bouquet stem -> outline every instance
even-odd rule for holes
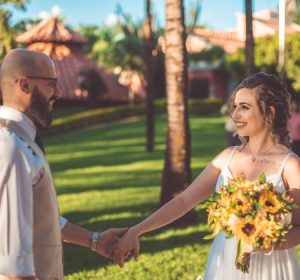
[[[243,245],[241,241],[242,240],[238,240],[236,257],[235,264],[237,269],[241,270],[244,273],[249,273],[250,261],[250,253],[245,252],[244,247],[243,249]]]

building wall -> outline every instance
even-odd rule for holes
[[[189,84],[188,89],[189,95],[192,95],[192,97],[198,96],[198,98],[204,97],[209,97],[220,98],[224,100],[226,99],[228,89],[229,79],[229,75],[225,71],[221,70],[206,70],[198,69],[196,70],[189,70],[188,72]],[[192,88],[192,82],[199,80],[204,82],[198,84],[203,84],[204,87],[208,86],[208,88],[199,88],[198,94],[190,90],[195,91],[195,88]],[[205,94],[208,89],[208,95]]]

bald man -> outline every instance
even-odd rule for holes
[[[7,54],[2,63],[0,71],[0,85],[2,93],[3,104],[0,108],[0,279],[63,279],[62,249],[61,240],[90,248],[103,256],[109,257],[119,236],[127,229],[111,229],[102,233],[89,231],[73,224],[59,216],[57,199],[53,180],[48,163],[42,150],[35,141],[37,131],[46,129],[51,125],[53,105],[60,97],[57,85],[57,79],[54,65],[49,57],[41,53],[20,49],[15,49]]]

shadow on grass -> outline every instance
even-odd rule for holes
[[[74,193],[79,194],[82,192],[93,191],[106,191],[119,190],[129,188],[136,188],[148,186],[152,187],[153,186],[159,187],[160,183],[160,176],[159,171],[139,171],[138,173],[131,171],[118,171],[118,176],[115,176],[116,172],[98,172],[86,174],[79,172],[75,174],[68,174],[63,176],[66,181],[61,182],[57,190],[57,194],[70,194]],[[90,177],[85,182],[80,179],[84,176]],[[126,184],[123,183],[126,179]],[[91,177],[93,178],[91,182]]]
[[[119,149],[113,152],[107,153],[105,155],[101,154],[99,155],[95,152],[96,155],[81,155],[80,157],[74,158],[71,154],[66,156],[63,160],[58,161],[54,160],[51,165],[53,172],[61,171],[72,168],[73,169],[86,168],[98,166],[116,166],[130,164],[143,161],[144,160],[163,160],[163,154],[162,150],[158,150],[152,153],[148,156],[145,156],[145,152],[131,150],[124,147],[124,149]]]
[[[62,171],[70,168],[74,169],[79,168],[86,168],[99,165],[108,166],[121,165],[133,163],[144,160],[163,160],[164,156],[164,136],[160,140],[156,139],[156,150],[151,153],[145,153],[145,141],[144,137],[137,137],[137,135],[141,135],[138,130],[129,134],[127,128],[121,128],[112,136],[105,138],[105,134],[93,130],[85,133],[77,134],[70,138],[57,137],[54,141],[49,140],[49,150],[51,165],[54,172],[58,171]],[[204,132],[199,129],[194,129],[192,132],[193,141],[192,152],[193,157],[209,157],[220,152],[224,147],[224,142],[217,142],[217,145],[213,146],[211,140],[214,136],[218,134],[220,130],[224,130],[222,125],[218,124],[211,127],[207,127]],[[56,159],[55,154],[60,155],[64,155],[62,159]],[[59,141],[59,145],[55,144]],[[134,140],[134,143],[129,142]],[[78,152],[78,155],[73,155]],[[115,142],[118,144],[113,144]]]
[[[159,117],[156,121],[156,129],[159,133],[156,137],[156,151],[152,153],[144,152],[145,141],[144,137],[145,133],[144,125],[141,121],[129,124],[117,125],[108,128],[98,129],[66,135],[48,139],[48,152],[52,167],[58,178],[58,194],[77,194],[80,201],[80,192],[97,191],[115,191],[108,195],[114,195],[114,203],[120,199],[120,206],[105,201],[105,209],[100,209],[82,212],[80,210],[81,204],[76,205],[74,210],[66,213],[66,218],[72,222],[93,230],[104,230],[111,227],[118,227],[131,226],[144,219],[155,210],[154,199],[140,192],[141,201],[130,200],[126,201],[127,196],[119,198],[117,190],[132,188],[159,186],[163,166],[165,135],[166,131],[165,118]],[[220,139],[220,131],[224,131],[224,125],[217,116],[209,120],[200,117],[193,120],[192,133],[193,144],[192,149],[193,162],[197,162],[198,170],[194,168],[192,173],[198,175],[203,164],[223,149],[225,144],[225,134],[223,140]],[[141,242],[143,253],[153,253],[193,244],[200,244],[207,245],[211,241],[206,241],[201,238],[208,233],[204,230],[180,235],[175,234],[163,239],[156,239],[161,232],[170,229],[166,228],[147,235]],[[112,262],[98,256],[86,249],[70,245],[65,245],[65,270],[66,274],[105,267]],[[207,220],[204,211],[197,210],[200,224],[206,224]],[[142,167],[136,168],[128,168],[130,164],[139,163],[143,164],[143,161],[147,161],[147,169]],[[122,164],[126,169],[122,170]],[[213,122],[211,126],[208,121]],[[115,166],[116,170],[110,168]],[[108,171],[104,168],[110,167]],[[97,168],[92,170],[87,168]],[[122,213],[127,213],[123,217]]]
[[[182,247],[195,244],[196,245],[206,245],[211,243],[211,241],[204,240],[203,237],[209,233],[208,231],[204,230],[198,230],[190,233],[184,234],[174,234],[162,239],[156,239],[157,235],[169,230],[171,230],[167,227],[156,231],[145,235],[145,238],[141,238],[140,244],[141,248],[140,253],[143,254],[147,253],[153,254],[155,253]],[[65,273],[70,274],[84,270],[97,269],[101,267],[103,268],[112,263],[113,262],[104,258],[105,257],[98,256],[86,249],[66,244],[64,245],[65,261]],[[112,223],[114,227],[119,227],[119,223],[122,226],[130,224],[134,224],[137,222],[137,218],[128,219],[120,219],[122,220],[105,221],[105,224],[101,223],[102,226],[107,224]],[[145,215],[144,217],[139,217],[139,221],[145,218]],[[81,255],[81,258],[76,257]],[[96,226],[97,222],[93,225]],[[136,265],[139,266],[138,262]]]
[[[105,258],[89,251],[89,250],[73,246],[68,244],[64,244],[65,266],[65,275],[70,274],[85,270],[90,270],[94,269],[103,268],[108,265],[112,264],[112,261]],[[209,233],[206,231],[201,231],[179,236],[171,236],[162,240],[141,240],[140,243],[141,247],[140,254],[148,253],[152,254],[166,250],[171,250],[171,249],[184,247],[188,245],[197,244],[203,245],[212,243],[211,241],[203,240],[203,237]],[[77,259],[79,258],[76,256],[82,256],[84,252],[84,258]],[[71,262],[72,266],[67,265]],[[136,265],[139,266],[138,262]],[[81,251],[85,250],[85,252]]]
[[[140,202],[139,204],[129,205],[123,205],[116,208],[110,207],[96,211],[71,211],[64,214],[64,217],[71,222],[76,221],[77,224],[84,227],[87,227],[91,230],[100,230],[102,231],[112,227],[129,227],[134,225],[140,222],[152,214],[157,208],[158,204],[154,204],[153,202]],[[108,215],[121,214],[124,213],[131,213],[129,218],[127,217],[114,218],[92,222],[89,220]],[[198,224],[207,224],[207,217],[205,209],[197,209]],[[170,228],[167,225],[164,229]],[[152,234],[157,234],[157,230],[156,232]],[[147,234],[151,235],[152,233]]]
[[[104,230],[113,227],[126,227],[131,226],[139,222],[145,218],[156,209],[153,204],[154,203],[146,202],[145,203],[141,203],[134,205],[123,206],[115,208],[106,208],[102,210],[96,211],[86,211],[82,212],[76,211],[71,211],[63,215],[70,221],[74,221],[81,226],[86,227],[90,229],[103,231]],[[125,213],[129,213],[133,213],[131,218],[115,218],[103,221],[91,222],[89,220],[97,217],[101,217],[105,215],[109,215]]]

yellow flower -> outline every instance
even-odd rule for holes
[[[239,219],[232,227],[232,231],[235,236],[239,239],[240,239],[242,243],[254,244],[255,240],[256,239],[258,234],[258,230],[254,220],[250,220],[246,221],[245,219]]]
[[[275,213],[279,211],[283,206],[275,194],[269,191],[263,190],[265,191],[262,191],[260,196],[259,198],[259,202],[264,210],[270,213]]]

